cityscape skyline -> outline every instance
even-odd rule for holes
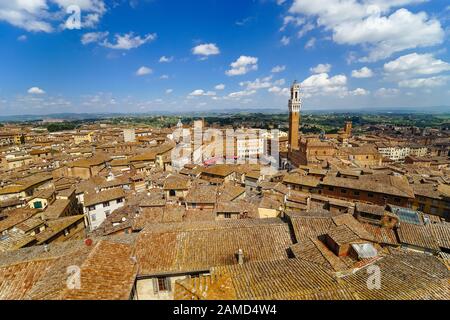
[[[160,1],[112,1],[92,0],[84,1],[41,0],[28,2],[0,1],[0,38],[8,50],[0,51],[0,111],[2,115],[68,113],[143,113],[167,110],[178,112],[211,110],[272,108],[284,110],[290,83],[296,78],[302,85],[305,109],[363,109],[370,106],[407,108],[420,108],[445,105],[449,98],[450,58],[447,52],[450,8],[444,1],[403,0],[399,1],[369,0],[327,1],[326,6],[320,1],[310,2],[301,0],[245,1],[236,9],[233,3],[222,1],[198,1],[191,3],[176,1],[176,6]],[[71,29],[68,24],[74,13],[65,13],[71,4],[80,7],[80,29]]]

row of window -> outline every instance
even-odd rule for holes
[[[343,188],[341,188],[340,191],[340,193],[344,194],[348,194],[350,190]],[[352,193],[355,196],[360,196],[360,191],[353,190]],[[374,193],[368,192],[367,195],[370,198],[374,198]],[[401,202],[401,199],[395,196],[394,201],[398,203]],[[334,187],[329,186],[328,189],[330,191],[334,191]]]
[[[110,200],[102,203],[103,208],[109,207],[111,204]],[[94,206],[89,206],[88,209],[90,211],[92,211],[96,209],[96,205],[92,205]],[[121,203],[125,200],[122,198],[120,198],[116,200],[116,203]]]

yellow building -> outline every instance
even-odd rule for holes
[[[423,212],[427,214],[434,215],[438,216],[450,221],[450,186],[441,184],[436,186],[432,184],[412,184],[413,190],[414,188],[415,198],[410,201],[412,209],[417,210]]]
[[[73,135],[74,141],[75,144],[79,144],[89,142],[87,143],[92,143],[93,141],[93,132],[83,133],[80,132]]]

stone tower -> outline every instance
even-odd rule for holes
[[[348,121],[345,123],[344,132],[347,136],[347,137],[351,137],[352,133],[352,121]]]
[[[298,136],[299,132],[300,120],[300,112],[302,104],[302,100],[300,90],[300,84],[295,80],[291,88],[291,94],[288,105],[289,109],[289,135],[288,139],[289,145],[289,151],[298,150],[298,142],[299,138]]]

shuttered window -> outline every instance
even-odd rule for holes
[[[159,277],[153,279],[153,289],[155,294],[157,294],[159,292],[171,291],[171,284],[170,277]]]

